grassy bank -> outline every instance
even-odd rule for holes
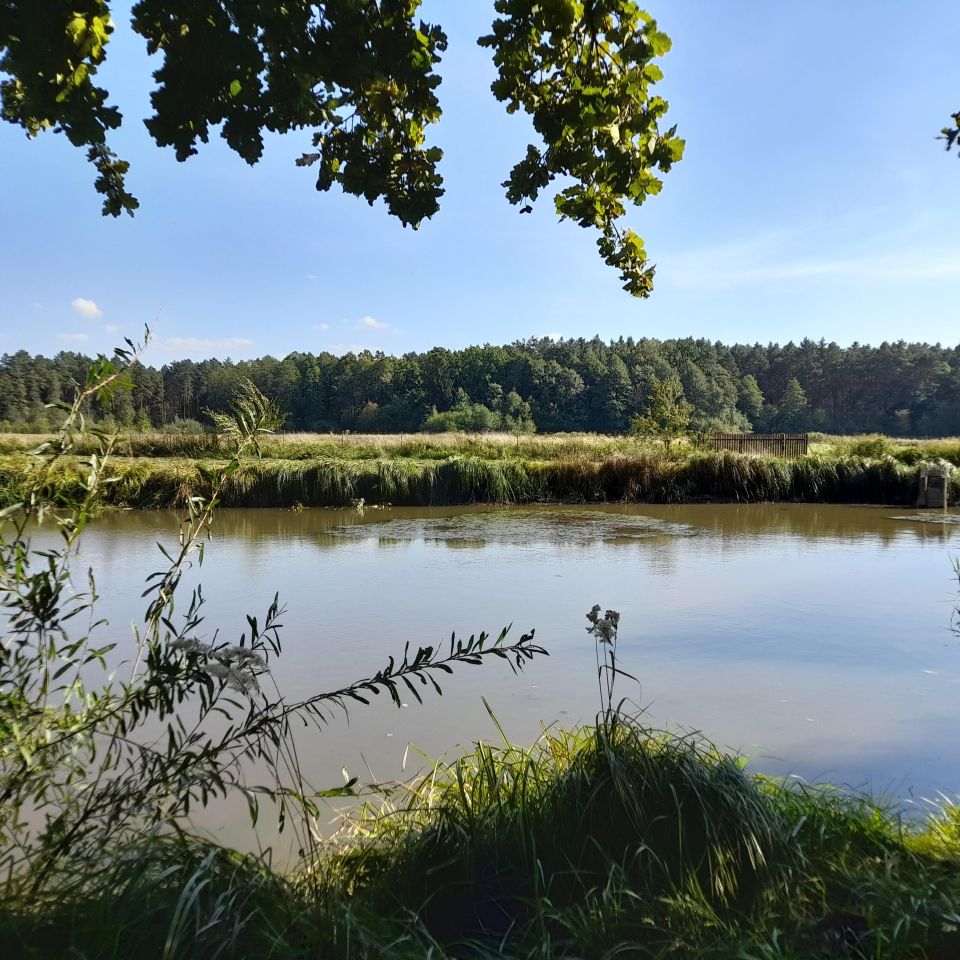
[[[386,459],[440,461],[456,455],[491,460],[511,459],[552,461],[625,456],[662,452],[660,444],[640,437],[583,433],[567,433],[519,436],[507,433],[377,434],[287,434],[264,437],[261,442],[265,458],[287,460],[381,460]],[[850,456],[877,458],[888,456],[908,466],[924,460],[945,459],[960,468],[960,438],[924,440],[885,437],[880,435],[838,436],[811,434],[811,453],[832,458]],[[226,446],[214,433],[176,434],[156,432],[122,433],[115,448],[115,456],[134,458],[215,459],[224,457]],[[51,437],[47,434],[0,434],[0,454],[24,453]],[[94,437],[80,440],[77,452],[83,455],[98,450]],[[671,452],[680,457],[693,445],[679,440]]]
[[[794,460],[683,449],[668,451],[647,448],[631,454],[530,459],[511,455],[498,458],[457,454],[439,460],[395,457],[342,459],[324,458],[293,460],[270,458],[247,463],[228,480],[221,502],[228,507],[344,506],[361,499],[368,504],[421,505],[450,505],[474,503],[588,502],[791,501],[912,505],[916,498],[919,468],[888,457],[814,455]],[[111,466],[112,483],[104,489],[108,503],[133,507],[181,506],[190,495],[205,492],[206,468],[220,461],[205,459],[120,457]],[[0,506],[17,501],[25,491],[30,461],[23,455],[0,456]],[[66,500],[78,491],[84,469],[75,461],[64,461],[50,477],[48,491],[52,498]],[[952,501],[960,498],[959,474],[952,482]]]
[[[913,824],[863,797],[775,782],[746,774],[742,763],[695,741],[652,734],[629,722],[617,721],[574,733],[550,732],[532,748],[482,746],[451,766],[440,766],[388,808],[366,809],[351,819],[336,841],[289,876],[275,873],[264,858],[243,856],[185,837],[156,840],[111,858],[101,873],[74,876],[66,864],[54,894],[39,902],[7,896],[0,911],[0,938],[8,958],[86,957],[243,958],[489,957],[810,958],[946,958],[960,956],[960,835],[956,810]]]

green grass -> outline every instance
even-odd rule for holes
[[[695,739],[658,734],[621,718],[571,733],[548,730],[532,748],[481,745],[454,763],[441,764],[382,807],[359,809],[334,841],[288,876],[273,872],[266,862],[183,837],[156,840],[109,858],[102,871],[64,869],[59,886],[42,902],[20,900],[9,880],[0,909],[0,939],[7,958],[232,958],[615,957],[765,960],[775,958],[954,958],[960,955],[960,854],[956,809],[924,822],[910,822],[866,797],[773,781],[746,773],[743,763]]]
[[[835,455],[819,453],[796,459],[680,448],[670,451],[650,447],[632,453],[536,459],[509,456],[497,459],[460,452],[439,460],[404,457],[293,460],[270,458],[249,462],[232,475],[223,493],[223,505],[241,507],[346,506],[359,498],[370,504],[417,505],[453,505],[474,503],[589,502],[790,501],[913,505],[915,501],[919,468],[888,456]],[[205,479],[200,467],[220,462],[203,459],[116,457],[105,496],[110,504],[137,507],[181,506],[190,495],[205,493]],[[0,506],[17,501],[24,491],[29,462],[24,454],[0,456]],[[55,502],[77,491],[83,474],[75,461],[66,461],[50,477],[46,492]],[[960,500],[960,475],[952,478],[951,501]]]
[[[643,452],[662,452],[662,446],[652,440],[634,437],[579,433],[516,436],[508,433],[474,434],[290,434],[266,437],[263,442],[264,456],[269,459],[292,460],[407,460],[441,461],[457,455],[492,460],[519,459],[545,461],[608,458],[618,455],[632,457]],[[919,460],[944,459],[960,467],[960,438],[921,440],[870,435],[846,437],[812,434],[810,452],[830,457],[859,456],[873,458],[888,456],[907,465],[915,465]],[[213,459],[224,456],[223,444],[214,434],[172,434],[157,432],[121,433],[115,452],[119,457]],[[0,455],[24,452],[46,439],[46,435],[0,434]],[[92,439],[82,440],[77,452],[88,453],[95,450]],[[676,445],[672,453],[680,457],[690,447],[684,440]]]
[[[454,455],[480,457],[486,460],[522,459],[527,460],[568,460],[582,457],[601,458],[617,455],[632,456],[642,451],[662,450],[661,444],[645,438],[588,433],[560,433],[517,436],[509,433],[365,434],[284,433],[263,438],[264,456],[274,460],[381,460],[385,459],[444,460]],[[920,460],[945,459],[960,467],[960,437],[924,440],[870,434],[859,436],[834,436],[811,433],[811,452],[834,457],[850,456],[889,457],[912,466]],[[154,432],[120,434],[116,449],[117,456],[202,459],[223,457],[224,447],[215,434],[177,434]],[[0,434],[0,454],[22,453],[49,438],[49,434]],[[77,453],[89,453],[95,449],[93,439],[81,440]],[[681,440],[674,449],[681,454],[690,444]]]
[[[657,446],[653,441],[640,438],[581,433],[538,435],[446,433],[440,434],[283,434],[265,437],[262,443],[264,455],[272,459],[297,460],[327,459],[348,460],[411,459],[420,460],[443,460],[455,455],[497,460],[513,457],[529,459],[550,459],[583,456],[607,456],[619,453],[632,453]],[[173,434],[148,432],[121,434],[116,449],[117,456],[203,459],[223,456],[223,445],[214,434]],[[0,453],[24,452],[50,437],[38,434],[0,434]],[[83,440],[78,453],[92,452],[95,448],[93,440]]]

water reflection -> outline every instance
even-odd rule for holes
[[[657,725],[696,728],[720,744],[748,752],[759,769],[862,785],[898,794],[960,791],[960,743],[957,705],[960,680],[960,643],[948,629],[958,590],[950,560],[960,549],[960,524],[928,521],[933,512],[848,506],[697,504],[503,508],[344,510],[224,510],[218,515],[204,568],[188,572],[185,588],[203,578],[208,624],[230,640],[246,627],[244,613],[262,614],[277,589],[288,606],[276,679],[290,700],[342,685],[376,669],[406,644],[429,643],[513,623],[517,631],[533,628],[552,655],[516,677],[494,667],[463,671],[446,683],[444,698],[398,711],[382,704],[351,712],[350,725],[334,725],[302,746],[307,773],[321,786],[338,783],[342,765],[361,775],[397,776],[408,740],[436,756],[480,736],[496,736],[479,697],[485,695],[511,737],[532,741],[543,723],[590,721],[598,707],[592,651],[582,615],[596,601],[622,612],[620,642],[625,668],[642,679],[642,688],[623,688]],[[105,515],[90,528],[80,559],[94,568],[109,624],[104,641],[129,642],[129,623],[143,614],[138,598],[146,576],[161,564],[155,541],[172,542],[177,520],[167,513],[130,512]]]
[[[572,542],[590,537],[590,528],[606,521],[609,531],[622,524],[627,540],[655,532],[655,526],[678,535],[709,532],[727,538],[791,535],[813,540],[875,541],[883,546],[903,537],[949,541],[960,536],[960,511],[954,508],[949,511],[919,510],[865,506],[801,504],[601,504],[588,507],[554,506],[507,508],[489,506],[420,508],[412,507],[367,508],[362,514],[353,509],[261,510],[220,510],[214,530],[225,537],[242,538],[251,545],[262,540],[314,539],[318,546],[334,547],[343,536],[381,536],[385,539],[407,540],[415,530],[441,529],[445,521],[455,529],[473,529],[483,534],[473,540],[511,542],[530,536],[549,542]],[[161,511],[117,511],[101,517],[97,526],[105,532],[168,536],[177,528],[175,515]]]

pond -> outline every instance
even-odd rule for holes
[[[351,709],[350,715],[300,745],[305,771],[318,786],[337,785],[344,767],[364,780],[393,778],[424,764],[423,756],[449,755],[478,738],[500,737],[480,697],[484,696],[511,740],[532,742],[544,724],[574,725],[592,720],[600,706],[593,644],[583,615],[595,603],[621,611],[620,658],[640,684],[621,678],[617,690],[657,728],[700,731],[719,746],[747,754],[754,769],[847,785],[903,801],[960,793],[960,639],[949,629],[959,590],[951,559],[960,555],[960,515],[887,508],[786,504],[564,507],[328,510],[224,510],[219,513],[201,571],[209,629],[232,641],[245,627],[246,612],[262,617],[276,590],[285,606],[282,656],[272,672],[288,700],[338,687],[372,672],[405,647],[512,625],[517,635],[532,628],[549,653],[514,677],[503,663],[462,668],[444,683],[444,695],[397,709],[385,703]],[[116,512],[101,517],[86,534],[80,561],[93,567],[109,625],[102,636],[129,645],[130,623],[141,619],[143,579],[161,564],[156,542],[175,543],[176,517],[166,512]]]

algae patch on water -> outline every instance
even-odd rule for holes
[[[596,510],[548,510],[485,511],[448,517],[402,518],[342,525],[331,530],[332,536],[355,540],[375,539],[384,544],[421,541],[455,547],[479,548],[489,544],[523,546],[540,543],[575,546],[632,544],[644,541],[693,536],[698,529],[688,524],[670,522],[643,515],[632,516]]]
[[[898,521],[907,521],[938,525],[960,525],[960,514],[954,513],[935,513],[929,513],[891,516],[887,519]]]

